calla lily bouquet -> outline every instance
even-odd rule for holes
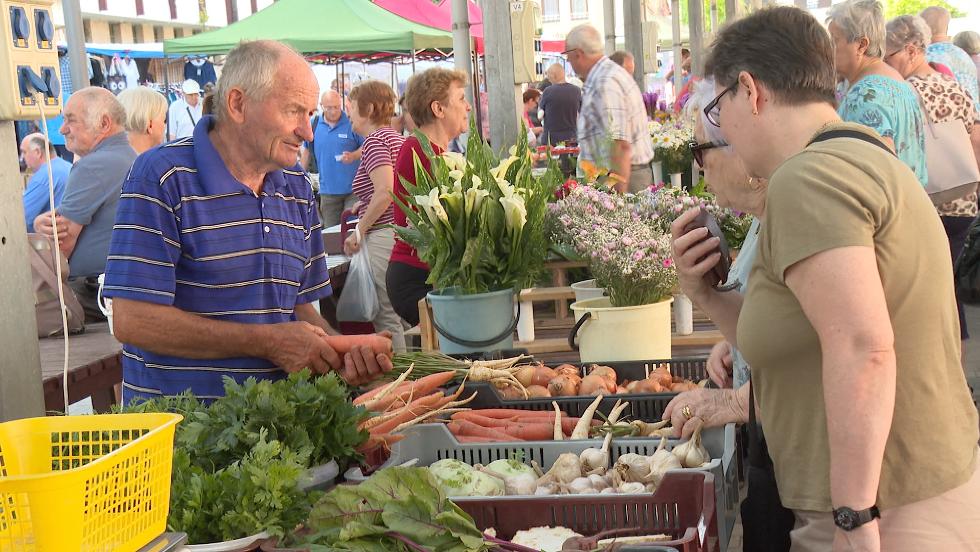
[[[431,161],[431,174],[415,159],[416,185],[402,179],[407,192],[403,201],[396,197],[394,202],[406,215],[410,226],[396,228],[399,238],[416,249],[420,258],[430,266],[428,282],[437,289],[454,287],[467,294],[487,292],[511,288],[516,290],[533,285],[542,268],[549,244],[544,227],[544,220],[548,201],[563,179],[556,163],[552,162],[542,177],[532,177],[533,160],[524,133],[507,158],[499,159],[471,125],[465,156],[451,151],[435,156],[427,137],[417,132],[424,151]]]

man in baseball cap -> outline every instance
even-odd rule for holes
[[[183,82],[181,88],[183,95],[183,99],[178,99],[171,104],[168,114],[168,139],[173,140],[192,135],[195,126],[202,116],[201,88],[196,81],[189,79]]]

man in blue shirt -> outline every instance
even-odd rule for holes
[[[100,87],[88,87],[75,92],[64,106],[64,122],[60,132],[65,136],[67,147],[81,159],[73,166],[67,182],[63,199],[55,210],[61,252],[69,259],[69,284],[85,311],[87,322],[106,320],[97,303],[98,282],[97,277],[104,272],[117,205],[122,184],[136,156],[123,127],[126,116],[125,110],[112,93]],[[54,231],[49,213],[43,213],[33,220],[36,232],[51,236]]]
[[[34,232],[33,220],[39,215],[52,209],[50,202],[48,166],[44,152],[47,147],[51,160],[51,173],[53,180],[55,208],[60,204],[72,165],[56,155],[54,148],[48,144],[43,134],[35,133],[27,136],[21,141],[20,152],[25,164],[32,173],[23,193],[23,202],[27,232]]]
[[[313,139],[309,120],[316,106],[318,90],[314,75],[303,58],[288,47],[273,41],[243,42],[228,54],[217,88],[214,116],[204,116],[191,136],[148,151],[138,158],[123,186],[106,271],[104,295],[113,299],[114,332],[123,347],[123,402],[190,391],[206,401],[223,395],[223,376],[242,381],[250,377],[273,380],[307,367],[320,374],[333,369],[350,384],[361,384],[392,368],[389,355],[356,346],[341,358],[324,337],[336,333],[317,312],[312,304],[332,293],[311,183],[297,162],[302,142]]]
[[[320,192],[320,215],[324,227],[328,228],[341,222],[341,215],[344,210],[352,207],[356,199],[352,192],[352,183],[360,162],[361,153],[360,148],[363,143],[363,138],[354,132],[351,122],[342,109],[342,97],[334,90],[327,90],[321,97],[322,116],[314,117],[314,138],[312,142],[305,142],[302,157],[302,166],[309,167],[309,150],[313,150],[319,174]]]

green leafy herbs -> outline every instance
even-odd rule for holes
[[[321,498],[312,511],[308,525],[313,532],[308,539],[312,551],[340,550],[366,552],[408,551],[427,550],[434,552],[472,552],[489,550],[489,546],[471,518],[444,495],[426,468],[395,468],[382,470],[360,485],[337,487]]]
[[[350,403],[346,387],[335,374],[311,378],[307,370],[278,381],[249,379],[240,384],[229,378],[224,379],[225,396],[206,404],[187,394],[133,404],[122,410],[129,412],[171,411],[181,413],[185,418],[176,430],[171,505],[168,527],[172,530],[187,532],[191,543],[199,543],[235,539],[265,531],[277,536],[287,534],[308,515],[314,498],[299,488],[307,468],[334,460],[343,468],[361,458],[355,449],[367,440],[367,434],[356,427],[367,417],[367,411]]]

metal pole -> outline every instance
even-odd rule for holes
[[[482,78],[481,61],[481,57],[478,53],[474,52],[473,63],[474,61],[472,88],[471,95],[477,100],[471,103],[472,108],[475,113],[477,131],[485,141],[488,137],[484,136],[483,127],[483,121],[487,114],[483,112],[483,108],[480,94]]]
[[[452,9],[453,52],[455,68],[465,73],[472,82],[472,44],[470,34],[470,24],[468,14],[468,0],[453,0]],[[467,87],[467,99],[472,105],[474,97],[471,90]]]
[[[412,56],[411,60],[412,64],[412,70],[413,76],[416,72],[416,51],[413,46],[412,51]]]
[[[164,59],[164,95],[168,102],[168,106],[172,103],[170,102],[169,77],[169,58],[165,56]],[[166,124],[167,140],[170,141],[171,131],[170,132],[171,125],[170,117],[166,117]]]
[[[682,87],[683,80],[682,75],[681,35],[680,12],[680,5],[679,0],[671,0],[672,35],[673,45],[674,74],[673,79],[675,100]]]
[[[91,85],[88,75],[88,62],[86,54],[84,31],[79,0],[63,0],[62,5],[65,23],[65,30],[69,62],[70,73],[74,91]]]
[[[719,20],[718,9],[718,0],[711,0],[710,6],[711,34],[714,34],[718,29]]]
[[[738,18],[739,14],[740,4],[739,0],[725,0],[726,12],[726,21],[730,22]]]
[[[704,11],[703,0],[694,0],[689,2],[689,37],[691,56],[691,74],[700,76],[703,74],[704,52]]]
[[[605,55],[610,55],[616,51],[616,28],[615,5],[614,0],[603,0],[603,14],[605,42]]]
[[[0,121],[0,237],[0,265],[4,266],[4,293],[0,294],[0,309],[4,314],[0,319],[0,403],[0,422],[27,417],[44,416],[44,405],[32,281],[24,216],[21,199],[23,187],[16,153],[18,146],[13,121]]]
[[[641,91],[645,90],[645,82],[643,68],[643,61],[644,57],[643,50],[644,46],[642,33],[643,17],[642,0],[623,0],[623,12],[625,43],[626,50],[633,55],[635,66],[633,77]]]

